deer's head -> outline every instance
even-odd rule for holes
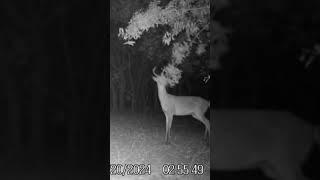
[[[168,84],[168,81],[164,74],[164,73],[163,69],[160,75],[159,75],[155,73],[155,71],[156,67],[154,67],[152,71],[153,72],[153,76],[152,78],[158,85],[165,86],[165,88]]]

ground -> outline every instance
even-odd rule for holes
[[[151,168],[151,175],[146,175],[140,176],[136,175],[130,176],[122,176],[116,175],[110,176],[110,179],[151,179],[155,180],[160,179],[166,179],[203,180],[210,180],[210,166],[209,162],[210,156],[210,149],[203,137],[205,128],[204,125],[191,117],[186,116],[180,117],[174,117],[171,130],[171,144],[165,144],[165,116],[162,114],[154,114],[150,115],[123,113],[125,114],[111,114],[110,119],[110,164],[150,164]],[[170,164],[177,169],[178,164],[188,165],[189,169],[193,169],[189,166],[200,168],[199,172],[202,175],[163,175],[162,171],[166,164]],[[203,166],[203,173],[200,171]]]

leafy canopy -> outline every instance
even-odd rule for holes
[[[119,28],[118,38],[119,37],[126,41],[124,44],[134,46],[136,42],[144,33],[149,31],[152,28],[156,28],[160,26],[165,26],[166,30],[162,36],[162,41],[164,45],[171,47],[171,58],[168,66],[163,69],[168,79],[170,86],[173,86],[178,83],[181,76],[181,71],[176,66],[184,63],[185,58],[190,55],[191,51],[200,56],[206,53],[214,52],[216,58],[220,57],[220,54],[225,53],[227,49],[225,45],[227,41],[226,38],[225,33],[220,31],[226,31],[221,26],[213,28],[216,34],[214,37],[214,51],[207,51],[210,46],[210,38],[213,39],[210,35],[210,0],[172,0],[165,5],[161,5],[161,0],[153,0],[145,10],[141,9],[135,12],[131,18],[126,28]],[[218,0],[217,2],[213,1],[219,9],[225,5],[227,1],[223,0]]]
[[[119,28],[119,32],[118,36],[125,40],[125,44],[133,46],[138,39],[151,28],[157,28],[159,25],[168,27],[162,37],[163,44],[171,47],[171,60],[168,66],[164,70],[168,77],[170,86],[176,84],[179,80],[181,76],[181,72],[176,66],[183,63],[184,59],[189,55],[191,50],[194,45],[196,46],[195,53],[200,55],[206,52],[206,48],[210,41],[210,36],[209,32],[210,24],[210,4],[209,0],[172,0],[162,8],[160,0],[155,0],[151,2],[146,10],[141,9],[134,13],[126,28]]]

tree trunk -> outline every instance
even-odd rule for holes
[[[159,111],[157,110],[158,106],[158,92],[157,88],[153,88],[155,89],[153,95],[154,100],[153,103],[153,108],[155,111]]]
[[[119,109],[120,111],[124,111],[125,107],[125,103],[124,105],[125,99],[125,94],[126,82],[124,74],[124,71],[120,72],[119,90]]]
[[[119,105],[118,100],[118,96],[116,88],[114,83],[113,82],[110,86],[111,91],[112,93],[112,97],[111,95],[112,99],[112,112],[117,112],[118,110],[118,106],[119,108],[118,103]]]
[[[135,112],[136,96],[135,90],[136,88],[134,84],[136,83],[134,83],[134,79],[133,75],[134,75],[132,71],[132,66],[131,57],[130,53],[128,53],[129,67],[128,65],[129,72],[128,70],[129,78],[130,86],[131,90],[130,88],[131,96],[131,112]]]

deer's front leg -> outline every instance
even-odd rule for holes
[[[169,118],[170,118],[168,114],[169,113],[164,112],[166,119],[166,128],[165,143],[168,144],[169,144],[169,136],[170,138],[169,133],[170,132],[169,125]]]
[[[173,115],[172,114],[168,114],[168,139],[172,138],[171,137],[171,128],[173,117]]]

